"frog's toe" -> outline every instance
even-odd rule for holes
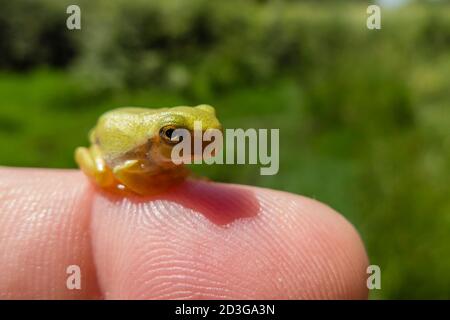
[[[140,169],[140,164],[138,160],[127,160],[121,165],[116,166],[113,168],[113,172],[116,176],[116,174],[121,174],[121,172],[131,171]]]
[[[77,147],[75,151],[75,160],[78,165],[82,171],[86,174],[90,176],[92,176],[95,170],[95,165],[94,161],[91,156],[88,149],[84,147]]]
[[[109,170],[102,159],[98,157],[94,157],[91,151],[84,147],[78,147],[75,152],[75,159],[81,170],[88,176],[95,180],[95,181],[99,186],[104,187],[112,185],[114,182],[114,178]]]

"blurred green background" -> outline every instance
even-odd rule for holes
[[[327,203],[348,218],[359,230],[366,244],[371,263],[379,265],[382,271],[382,289],[371,291],[371,298],[450,298],[450,4],[443,1],[411,1],[402,6],[382,8],[382,30],[367,30],[367,1],[222,1],[198,0],[184,1],[166,0],[150,1],[100,0],[80,1],[17,0],[2,1],[0,13],[0,165],[74,168],[73,151],[76,146],[87,145],[87,133],[103,111],[125,105],[153,106],[192,105],[207,103],[214,105],[225,128],[280,128],[280,172],[274,176],[259,176],[259,166],[227,165],[204,166],[195,169],[218,181],[258,185],[306,195]],[[69,31],[66,27],[66,6],[78,3],[82,13],[82,30]]]

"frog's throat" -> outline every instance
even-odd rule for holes
[[[124,166],[128,162],[137,162],[133,167],[133,171],[150,172],[156,172],[159,170],[164,171],[171,170],[175,170],[181,166],[176,164],[172,162],[170,158],[166,158],[162,156],[154,149],[153,150],[151,141],[139,146],[125,153],[120,156],[109,158],[105,157],[105,162],[111,169]]]

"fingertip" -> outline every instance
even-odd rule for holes
[[[366,271],[368,264],[368,258],[366,252],[365,247],[359,234],[353,225],[340,214],[330,207],[318,201],[303,197],[297,198],[299,209],[302,213],[303,217],[298,216],[297,218],[299,225],[305,225],[310,231],[310,238],[315,240],[314,244],[312,240],[309,245],[305,245],[303,249],[311,251],[311,255],[316,257],[315,267],[311,266],[310,274],[314,274],[317,279],[316,285],[319,289],[310,297],[316,299],[367,299],[368,295],[368,289],[366,283],[367,276]]]
[[[330,208],[316,201],[292,194],[259,188],[198,182],[189,182],[166,196],[143,199],[113,199],[99,195],[94,201],[92,226],[93,230],[94,252],[101,284],[107,298],[172,299],[202,298],[219,299],[362,299],[367,297],[365,274],[367,259],[362,241],[352,225]],[[227,219],[218,219],[222,213]]]

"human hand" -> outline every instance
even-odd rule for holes
[[[314,200],[288,193],[254,187],[198,181],[188,181],[162,196],[147,198],[122,198],[102,193],[93,187],[79,171],[69,170],[0,168],[0,299],[88,299],[97,298],[120,299],[282,299],[367,298],[366,269],[368,262],[363,245],[355,229],[341,216],[328,207]],[[69,265],[79,265],[81,272],[81,290],[69,290],[66,285],[67,275],[66,270]]]

